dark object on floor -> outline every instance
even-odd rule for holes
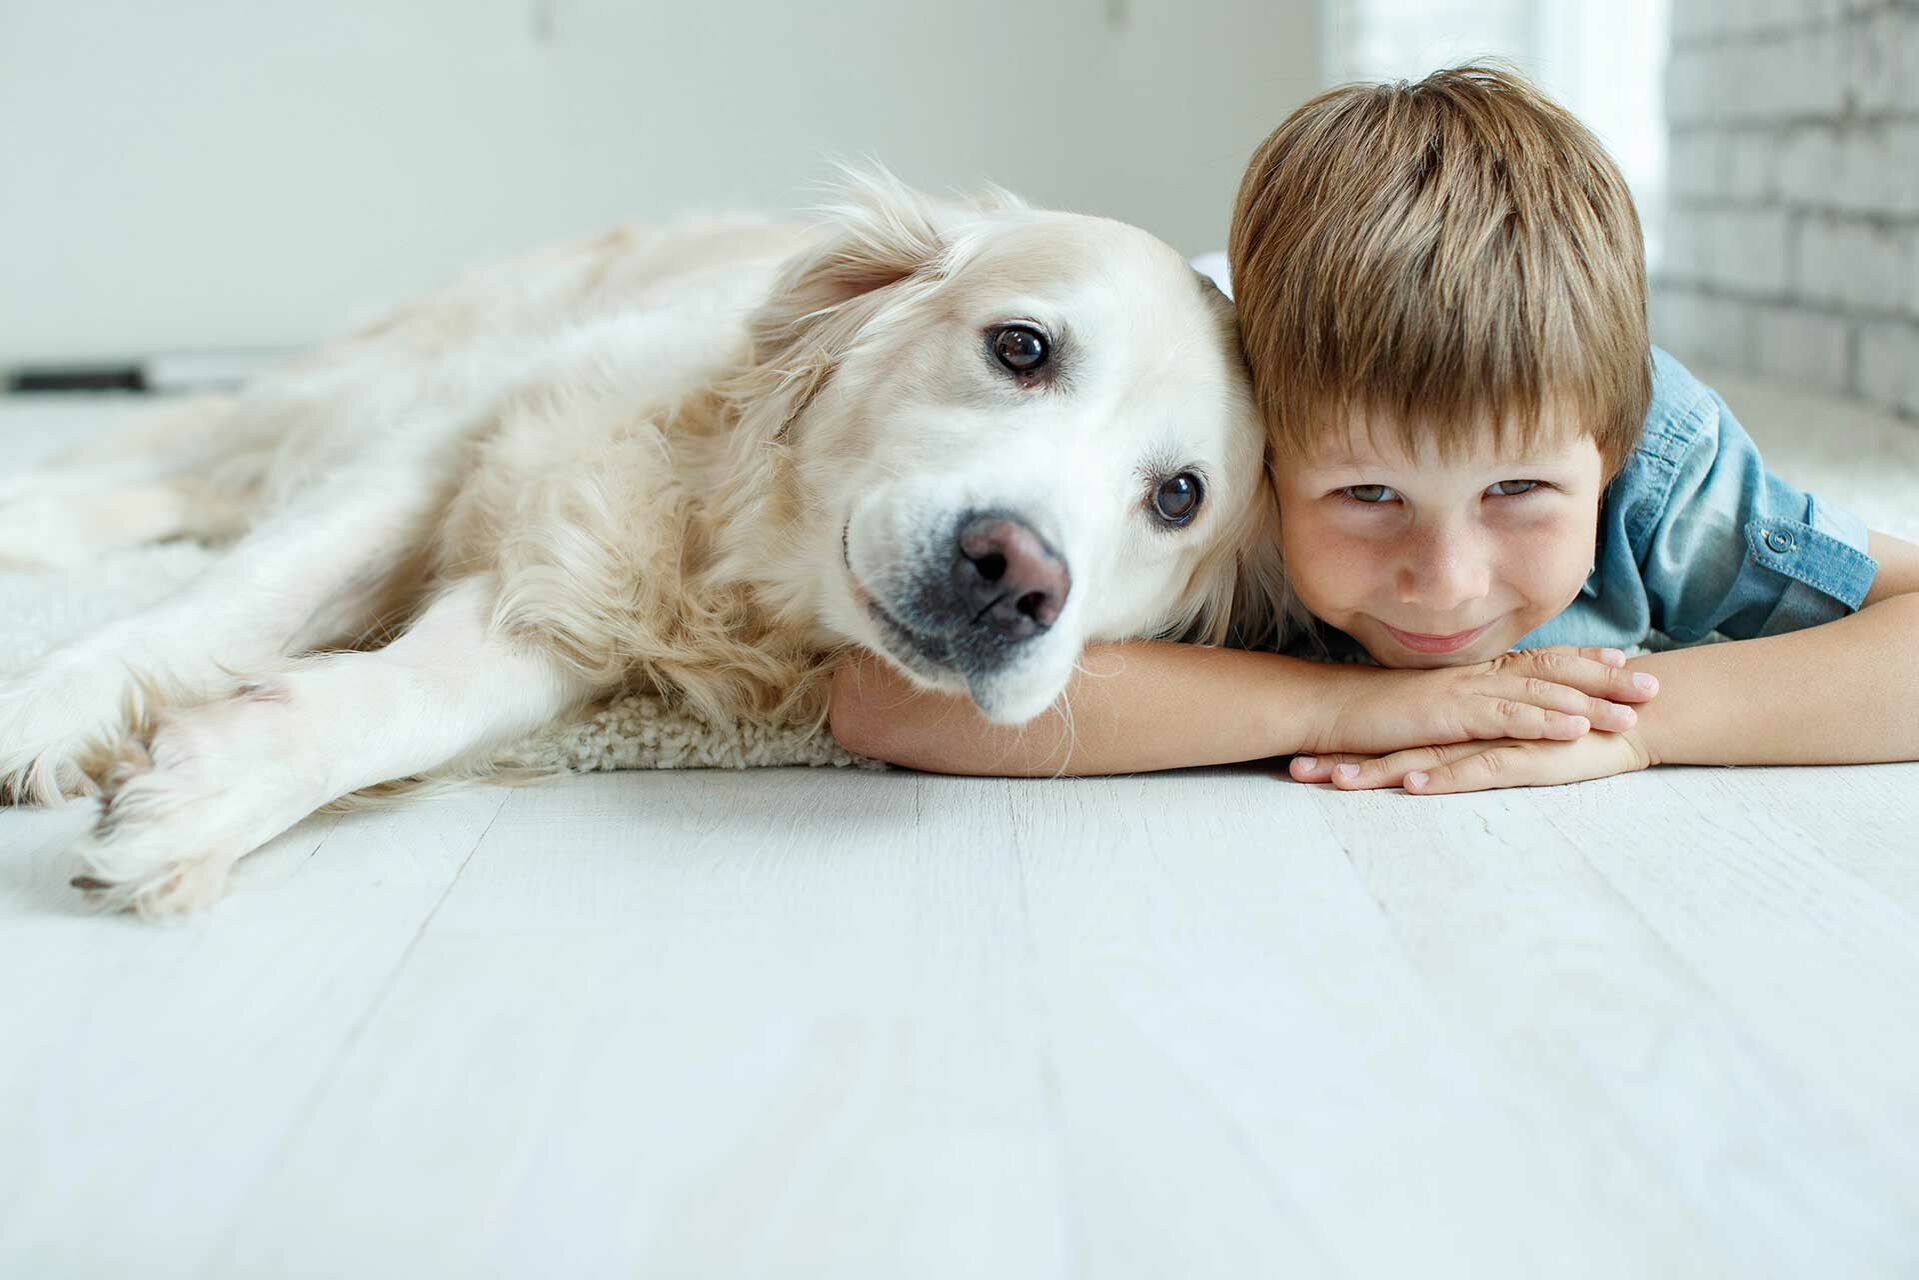
[[[95,365],[43,365],[18,367],[8,372],[6,389],[9,393],[52,392],[146,391],[148,387],[143,367],[136,364],[99,364]]]

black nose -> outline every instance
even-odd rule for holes
[[[957,551],[952,570],[952,581],[958,600],[976,626],[984,627],[1011,641],[1024,640],[1045,631],[1056,621],[1070,591],[1070,577],[1063,561],[1032,527],[1009,515],[988,513],[962,520],[957,536]]]

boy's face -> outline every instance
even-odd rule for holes
[[[1316,617],[1354,637],[1384,667],[1438,667],[1485,661],[1502,653],[1576,599],[1593,563],[1604,464],[1591,436],[1566,430],[1548,431],[1531,447],[1501,452],[1488,431],[1470,452],[1444,461],[1429,444],[1413,457],[1392,442],[1397,432],[1378,430],[1379,445],[1369,442],[1362,420],[1324,433],[1310,454],[1275,468],[1287,573],[1300,602]]]

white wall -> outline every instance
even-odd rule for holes
[[[998,181],[1042,203],[1128,218],[1195,252],[1223,244],[1231,196],[1251,147],[1317,84],[1318,25],[1314,0],[1216,0],[1187,6],[1138,0],[1033,0],[1025,4],[700,0],[180,0],[5,0],[0,5],[0,361],[141,354],[150,350],[295,344],[322,337],[474,259],[630,218],[663,218],[691,208],[803,206],[828,154],[876,156],[909,179],[934,188]]]

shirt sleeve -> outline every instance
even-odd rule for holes
[[[1654,505],[1640,560],[1652,625],[1675,641],[1689,644],[1716,631],[1735,640],[1784,633],[1831,621],[1859,609],[1877,573],[1877,562],[1867,553],[1868,531],[1858,517],[1824,502],[1767,470],[1755,445],[1721,396],[1700,385],[1700,397],[1641,445],[1670,477],[1663,501]]]

